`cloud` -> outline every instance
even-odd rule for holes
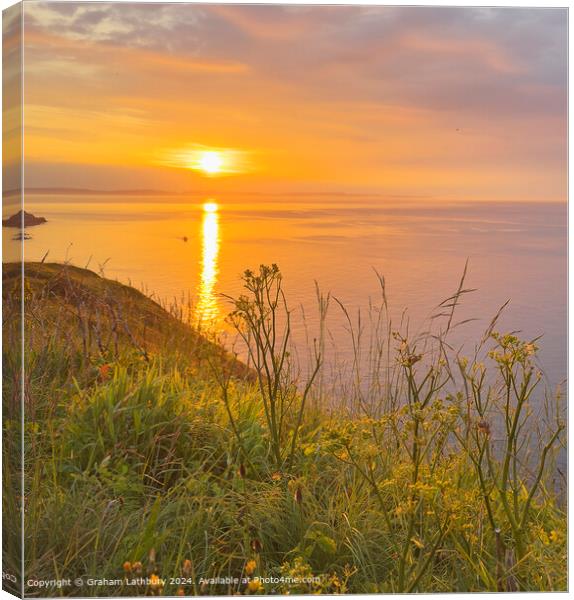
[[[26,23],[30,30],[37,29],[68,39],[117,47],[142,48],[158,53],[150,60],[171,65],[187,63],[193,65],[241,64],[244,70],[250,69],[287,90],[306,96],[343,100],[374,101],[450,110],[457,106],[477,112],[482,105],[487,110],[538,112],[566,110],[566,11],[535,9],[426,8],[325,6],[313,7],[95,3],[40,3],[26,4]]]
[[[196,14],[192,11],[180,11],[176,5],[105,3],[75,3],[71,2],[61,3],[39,2],[27,4],[25,10],[27,26],[41,28],[72,39],[78,39],[95,42],[109,42],[120,45],[169,47],[170,43],[169,33],[181,26],[196,23]]]
[[[527,189],[528,183],[514,182],[521,171],[539,180],[539,189],[559,190],[566,157],[567,40],[567,11],[556,9],[503,8],[215,5],[41,2],[25,4],[26,23],[27,101],[44,109],[43,119],[61,122],[66,111],[86,140],[84,146],[60,143],[50,150],[61,163],[71,147],[78,149],[71,161],[105,152],[106,142],[112,147],[107,160],[134,161],[156,156],[157,149],[188,144],[253,149],[263,162],[259,169],[289,179],[362,182],[402,184],[414,170],[429,184],[458,191],[473,171],[476,188]],[[130,115],[135,108],[139,117],[110,127],[104,113]],[[46,131],[44,145],[31,142],[37,161],[49,145]],[[40,137],[41,121],[37,119],[35,135]],[[121,144],[120,134],[135,145]]]

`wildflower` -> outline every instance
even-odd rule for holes
[[[414,365],[414,364],[422,359],[422,354],[408,354],[403,358],[401,362],[403,366],[408,367],[410,367]]]
[[[342,583],[337,574],[333,573],[330,577],[328,583],[335,592],[335,593],[339,593],[341,589],[342,585]]]
[[[253,574],[257,566],[257,565],[256,561],[252,559],[247,562],[245,566],[245,573],[249,576]]]
[[[143,567],[141,562],[139,561],[137,561],[133,563],[132,567],[133,571],[137,574],[141,574],[142,572]]]
[[[252,580],[247,584],[247,588],[250,594],[256,594],[258,593],[264,589],[262,584],[260,580],[257,578]]]
[[[150,584],[149,584],[152,591],[157,593],[160,592],[163,587],[163,583],[157,574],[153,573],[155,574],[151,574],[150,579]]]
[[[130,573],[132,570],[132,564],[128,561],[127,561],[123,563],[123,569],[126,573]]]
[[[559,542],[561,537],[559,532],[555,530],[552,530],[549,535],[549,538],[551,542],[555,543]]]
[[[345,448],[340,448],[334,452],[334,456],[338,459],[342,461],[347,461],[351,458],[350,457],[348,450]]]
[[[191,560],[187,559],[186,558],[183,562],[182,569],[182,573],[185,577],[189,577],[191,575],[192,571],[192,564]]]
[[[255,553],[259,554],[261,551],[263,546],[261,541],[256,538],[251,541],[251,548]]]
[[[282,478],[282,474],[279,472],[274,472],[271,476],[272,481],[280,481]]]
[[[185,596],[185,592],[183,587],[179,587],[176,592],[176,596]]]

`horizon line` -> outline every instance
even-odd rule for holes
[[[568,204],[569,200],[568,196],[561,200],[551,199],[545,200],[537,199],[533,200],[519,199],[467,199],[463,198],[453,199],[440,199],[436,195],[404,194],[377,192],[334,191],[322,192],[301,190],[295,191],[274,192],[260,191],[231,191],[171,190],[148,188],[100,189],[76,187],[27,187],[23,189],[15,189],[3,190],[2,197],[16,196],[27,192],[42,195],[57,193],[67,195],[75,194],[94,195],[142,195],[151,196],[155,195],[172,196],[198,195],[207,196],[241,196],[250,195],[279,197],[284,196],[323,196],[374,197],[396,199],[415,199],[436,200],[447,203],[521,203]]]

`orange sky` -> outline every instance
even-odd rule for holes
[[[43,3],[25,3],[25,145],[27,186],[109,189],[150,188],[171,190],[256,191],[352,191],[446,199],[550,201],[566,199],[566,10],[354,7],[300,7]],[[168,158],[192,148],[231,149],[241,160],[241,172],[217,179],[174,165]]]

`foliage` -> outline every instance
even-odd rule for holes
[[[464,286],[444,306],[446,326],[436,338],[412,339],[398,327],[380,326],[387,337],[370,346],[391,357],[391,368],[383,370],[375,358],[369,361],[382,377],[350,393],[361,401],[347,409],[302,402],[307,383],[309,399],[320,377],[297,382],[287,356],[288,315],[278,269],[267,267],[245,276],[248,294],[235,302],[233,317],[251,351],[249,372],[214,343],[198,340],[195,333],[171,335],[172,318],[138,296],[121,297],[122,290],[98,281],[118,303],[115,315],[131,313],[130,332],[99,348],[93,328],[106,332],[113,315],[86,318],[75,303],[90,303],[90,295],[58,296],[53,277],[64,278],[55,266],[35,267],[27,300],[30,347],[26,357],[26,407],[25,556],[26,578],[115,579],[118,584],[26,590],[31,596],[64,595],[102,596],[294,593],[426,592],[566,589],[566,519],[563,490],[557,483],[556,454],[564,440],[561,406],[547,402],[542,413],[534,402],[544,400],[536,362],[536,342],[495,333],[495,319],[470,359],[450,349],[447,336],[453,325],[451,308],[459,302]],[[137,314],[153,311],[154,342],[135,324]],[[16,365],[17,344],[4,343],[4,365]],[[4,455],[5,481],[17,468],[17,460]],[[5,343],[19,333],[7,314]],[[10,441],[18,430],[4,419],[4,437]],[[8,378],[5,401],[14,395],[16,377]],[[18,504],[17,489],[9,488],[4,502]],[[57,316],[64,305],[77,319],[64,321]],[[85,291],[77,275],[67,274],[73,285]]]

